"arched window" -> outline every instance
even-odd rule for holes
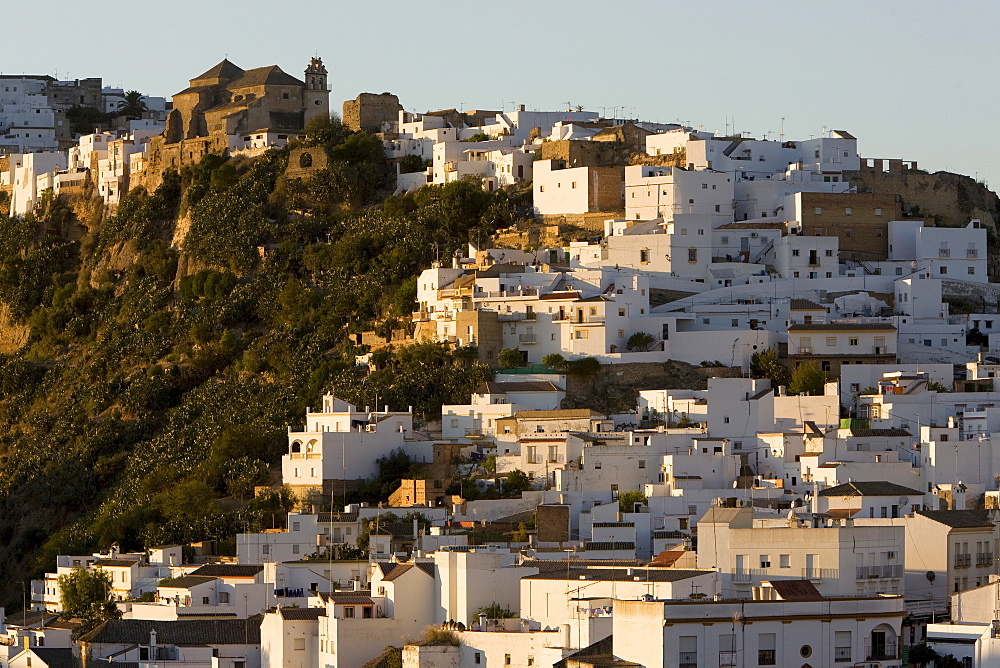
[[[297,453],[301,452],[301,442],[297,441],[296,441],[292,443],[291,448],[291,452],[293,453]]]
[[[311,167],[313,163],[313,159],[311,153],[307,152],[303,152],[299,158],[299,166],[302,168],[307,168]]]

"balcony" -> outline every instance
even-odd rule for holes
[[[866,660],[873,661],[894,660],[898,658],[897,647],[897,642],[873,643],[869,641],[866,644]]]
[[[939,258],[951,258],[950,249],[946,248],[940,248],[939,251]]]
[[[844,647],[835,647],[834,652],[834,662],[839,663],[850,663],[852,655],[852,646],[846,646]]]
[[[954,568],[967,568],[971,566],[972,554],[957,554],[954,558]]]
[[[856,568],[856,579],[861,580],[884,579],[901,578],[903,571],[902,565],[898,565],[864,566]]]
[[[798,354],[804,355],[813,354],[813,348],[810,346],[800,346],[798,349]]]
[[[758,665],[776,665],[776,650],[758,650]]]
[[[994,558],[993,553],[988,552],[986,553],[977,553],[977,557],[976,562],[977,567],[991,567],[994,563]]]
[[[972,259],[978,258],[978,250],[976,249],[967,249],[967,258]]]
[[[533,334],[520,334],[519,337],[519,343],[524,344],[532,344],[536,343],[536,336]]]
[[[802,578],[807,579],[815,583],[821,582],[824,580],[835,580],[839,579],[839,569],[823,568],[802,568]]]
[[[698,668],[698,656],[697,652],[679,652],[678,659],[678,668]]]

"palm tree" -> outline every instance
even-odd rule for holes
[[[140,92],[135,90],[131,90],[124,93],[124,99],[118,103],[118,115],[122,115],[129,119],[137,119],[141,118],[143,113],[147,111],[147,107]]]

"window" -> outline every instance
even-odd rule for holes
[[[852,215],[853,212],[851,207],[846,207],[844,212],[846,216],[847,215]]]
[[[344,606],[344,618],[355,618],[355,611],[353,606]]]
[[[814,214],[817,215],[821,215],[823,211],[822,208],[823,207],[816,207],[814,210]]]
[[[698,661],[697,644],[698,636],[679,636],[678,651],[679,649],[678,662],[679,668],[697,668],[699,664]]]
[[[739,320],[737,319],[731,319],[731,326],[734,327],[739,327]]]
[[[640,263],[649,263],[649,249],[640,249]]]
[[[856,337],[849,337],[849,345],[852,346],[858,346],[859,344],[859,339]]]
[[[476,664],[480,664],[481,662],[481,653],[479,652],[475,652],[474,655],[474,663]]]
[[[837,342],[837,341],[836,337],[826,337],[826,345],[832,347],[832,346],[836,346]]]
[[[697,248],[688,248],[688,262],[697,262]]]
[[[729,424],[730,422],[730,416],[725,416],[723,417],[723,421],[725,424]]]
[[[300,552],[300,545],[296,544],[292,546],[292,553],[295,554],[299,554]]]
[[[760,562],[760,568],[770,568],[770,562],[769,555],[764,554],[759,556]]]
[[[299,532],[300,530],[300,522],[296,521],[293,521],[292,526],[292,531],[295,532]]]
[[[793,249],[792,252],[792,256],[794,257],[798,257],[800,254],[800,250],[798,249]]]
[[[504,665],[511,665],[511,656],[509,653],[504,655]]]
[[[229,604],[230,600],[230,596],[228,592],[219,592],[219,602],[222,604]]]
[[[265,543],[262,547],[262,554],[266,554],[265,555],[270,553],[270,545],[266,544]]]
[[[790,555],[786,554],[781,554],[783,555],[779,555],[779,568],[790,568]]]
[[[882,209],[880,208],[875,208],[874,211],[874,215],[878,216],[882,216]]]
[[[714,207],[715,212],[720,212],[720,205],[716,204]]]
[[[758,665],[776,665],[776,634],[772,633],[762,633],[758,635]]]
[[[373,606],[364,606],[362,609],[362,617],[366,619],[371,619],[373,616]]]
[[[296,651],[301,651],[305,650],[305,638],[293,638],[293,649]]]
[[[945,275],[948,273],[948,267],[946,266],[941,266],[940,269],[940,274]]]
[[[203,596],[202,599],[202,604],[205,605],[209,605],[210,603],[210,598],[207,596]]]
[[[852,237],[852,230],[849,228],[845,228],[844,231],[844,236],[848,238]]]
[[[833,257],[833,251],[832,249],[828,249],[826,250],[825,251],[825,256],[828,257]]]
[[[975,267],[973,266],[969,266],[967,269],[967,273],[970,275],[974,275],[976,273],[975,271]]]
[[[530,655],[527,658],[527,665],[530,666],[534,665],[534,657]]]
[[[645,469],[646,465],[645,467],[646,463],[645,460],[639,460],[638,464],[638,468],[641,469]]]
[[[571,182],[571,187],[572,189],[576,189],[577,187],[577,182],[573,181],[575,182]]]

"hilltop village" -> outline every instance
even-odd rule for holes
[[[905,185],[930,176],[911,161],[865,157],[849,130],[827,130],[811,138],[754,137],[573,110],[406,110],[395,95],[363,93],[341,106],[345,130],[378,140],[392,173],[387,195],[401,202],[461,181],[489,193],[522,191],[530,202],[520,221],[417,266],[414,291],[394,325],[358,333],[354,369],[374,374],[392,352],[434,343],[493,371],[466,396],[427,419],[406,405],[360,405],[326,390],[287,429],[274,482],[252,490],[257,495],[281,490],[288,501],[268,530],[237,532],[231,551],[213,534],[187,544],[118,546],[59,556],[26,590],[23,610],[0,613],[0,667],[185,666],[199,668],[545,666],[848,666],[995,665],[1000,661],[1000,541],[1000,319],[995,222],[982,207],[948,207]],[[167,101],[104,88],[100,80],[0,75],[0,208],[14,220],[42,216],[56,198],[88,196],[113,211],[137,188],[152,193],[210,159],[251,162],[285,151],[282,179],[305,181],[335,159],[308,138],[332,114],[327,70],[318,56],[294,76],[275,65],[246,70],[224,59]],[[349,500],[396,459],[407,465],[378,503]],[[81,129],[84,106],[98,114],[98,130]],[[261,258],[283,251],[260,245]]]

